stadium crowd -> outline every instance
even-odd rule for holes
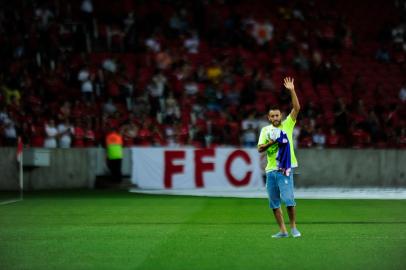
[[[30,147],[90,147],[103,145],[106,132],[111,127],[119,128],[123,136],[125,146],[167,146],[190,145],[201,147],[224,145],[251,147],[256,145],[260,128],[268,123],[266,118],[267,108],[274,103],[282,104],[283,113],[289,113],[289,96],[282,87],[282,79],[286,76],[294,77],[302,107],[295,133],[295,142],[299,147],[406,148],[405,104],[406,100],[406,1],[380,2],[375,6],[368,1],[358,1],[354,8],[352,1],[253,1],[201,0],[187,1],[151,0],[94,1],[90,0],[60,1],[16,0],[0,4],[0,146],[15,146],[18,135]],[[351,11],[382,15],[371,25],[368,16],[352,16],[356,21],[347,19],[345,13]],[[379,14],[381,4],[388,8],[386,14]]]

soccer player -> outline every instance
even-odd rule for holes
[[[281,200],[286,206],[289,217],[292,237],[299,237],[302,235],[296,227],[295,201],[294,198],[293,168],[298,166],[294,151],[292,136],[293,131],[300,108],[300,105],[295,90],[293,78],[288,77],[284,79],[284,85],[286,89],[290,94],[293,108],[285,120],[281,122],[281,110],[277,107],[271,108],[268,113],[268,119],[272,124],[262,128],[259,138],[258,145],[258,151],[261,153],[266,151],[267,159],[267,165],[265,169],[266,173],[266,186],[269,198],[269,204],[272,209],[280,231],[272,236],[274,238],[282,238],[289,237],[284,221],[281,208]]]

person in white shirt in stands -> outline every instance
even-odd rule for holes
[[[45,129],[46,137],[44,143],[44,147],[47,148],[55,148],[57,147],[57,143],[58,131],[56,127],[55,128],[55,123],[54,119],[50,119],[45,125]]]
[[[313,144],[318,148],[320,148],[320,149],[325,147],[326,140],[326,136],[325,134],[319,126],[316,131],[313,135],[312,140],[313,140]]]
[[[242,145],[245,147],[255,147],[257,143],[257,133],[255,128],[250,124],[248,124],[248,128],[245,130],[243,132],[242,139],[241,137]]]
[[[17,132],[14,121],[8,118],[5,122],[4,120],[4,128],[3,133],[4,131],[5,145],[8,146],[16,146],[17,144]]]
[[[199,51],[199,45],[200,43],[199,38],[196,32],[195,31],[191,31],[188,35],[186,39],[184,41],[184,46],[190,54],[197,54]]]
[[[74,129],[72,125],[70,123],[69,118],[66,118],[63,123],[58,124],[57,128],[58,132],[58,143],[60,148],[70,148],[71,146],[72,140],[72,136],[74,133]]]

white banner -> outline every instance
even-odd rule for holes
[[[149,189],[222,189],[220,190],[247,188],[260,188],[264,186],[262,178],[262,169],[260,163],[260,156],[256,149],[240,148],[211,148],[205,149],[183,148],[154,148],[134,147],[132,150],[132,182],[140,188]]]

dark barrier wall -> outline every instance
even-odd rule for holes
[[[50,152],[50,166],[46,167],[24,167],[24,185],[27,190],[50,189],[83,188],[92,187],[95,177],[92,168],[94,162],[91,155],[94,150],[82,149],[55,149]],[[18,168],[16,158],[16,150],[11,148],[0,148],[0,153],[1,157],[0,166],[1,174],[0,189],[4,190],[15,189],[18,187]]]
[[[385,187],[406,187],[406,151],[398,150],[363,150],[341,149],[328,150],[310,149],[298,149],[297,154],[300,167],[296,170],[295,187],[322,186],[351,187],[364,187],[368,186]],[[90,149],[55,149],[50,151],[50,167],[24,167],[24,181],[26,189],[33,190],[45,189],[90,188],[94,187],[96,176],[108,174],[105,162],[105,153],[103,148],[94,148]],[[16,160],[16,150],[12,148],[0,148],[0,190],[12,190],[18,188],[18,168]],[[131,172],[131,161],[130,152],[127,148],[124,153],[123,168],[123,173],[129,176]]]
[[[352,186],[354,187],[363,186],[406,187],[406,151],[398,150],[372,150],[336,149],[332,150],[306,149],[299,149],[297,155],[299,162],[298,174],[295,181],[296,186],[335,186],[339,187]]]

